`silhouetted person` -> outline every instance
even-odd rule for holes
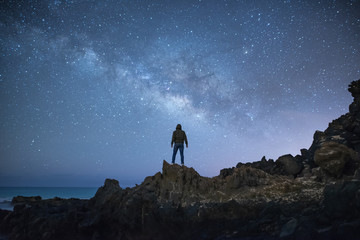
[[[175,144],[173,151],[172,162],[173,163],[175,163],[175,159],[178,149],[180,150],[181,160],[181,164],[184,165],[184,155],[183,150],[184,152],[184,140],[186,144],[187,149],[188,147],[188,143],[186,133],[181,129],[181,125],[179,123],[176,127],[176,130],[174,131],[172,136],[171,147],[173,147],[174,142]]]

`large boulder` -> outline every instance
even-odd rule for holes
[[[328,174],[333,177],[337,177],[338,178],[342,176],[345,168],[346,164],[357,159],[357,155],[355,151],[344,145],[336,142],[325,142],[315,153],[314,162],[319,166]]]
[[[302,163],[290,154],[286,154],[288,155],[284,155],[278,158],[276,162],[277,166],[277,168],[280,168],[280,172],[281,172],[285,175],[291,175],[295,176],[296,174],[300,173],[303,168],[303,167]]]

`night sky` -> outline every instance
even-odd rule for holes
[[[360,78],[360,1],[228,1],[224,0],[112,1],[59,0],[51,1],[0,1],[0,186],[101,186],[105,178],[117,178],[122,186],[131,186],[161,170],[163,158],[171,162],[172,151],[170,144],[172,133],[179,122],[188,135],[189,148],[185,149],[185,164],[197,170],[201,175],[211,177],[219,174],[220,169],[234,166],[239,162],[259,161],[264,156],[275,159],[284,154],[300,154],[300,148],[310,148],[315,130],[325,130],[329,122],[347,112],[352,99],[347,89],[349,83]],[[178,154],[176,162],[181,162]]]

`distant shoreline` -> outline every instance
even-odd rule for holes
[[[0,208],[2,209],[7,208],[7,210],[10,208],[12,199],[17,196],[22,196],[26,197],[39,196],[43,199],[51,199],[55,197],[66,199],[74,198],[83,199],[89,199],[93,197],[97,191],[98,187],[0,187]]]

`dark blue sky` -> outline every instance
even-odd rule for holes
[[[360,78],[360,1],[177,1],[90,1],[80,0],[56,1],[1,1],[0,6],[1,57],[0,63],[0,186],[100,186],[106,177],[118,179],[121,186],[132,185],[161,170],[163,158],[170,161],[172,152],[170,145],[171,135],[177,124],[181,123],[188,136],[189,148],[185,150],[185,164],[195,168],[202,176],[215,176],[221,168],[234,166],[239,162],[258,161],[263,156],[275,159],[284,153],[299,154],[299,149],[310,147],[315,130],[324,130],[330,121],[347,112],[352,99],[346,88],[349,83]]]

